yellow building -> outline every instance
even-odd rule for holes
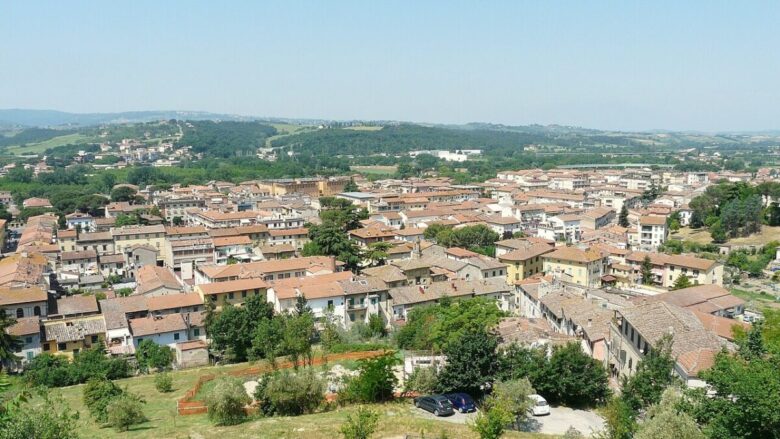
[[[555,248],[546,244],[533,244],[526,248],[514,250],[503,254],[497,258],[501,262],[507,264],[507,283],[512,284],[515,282],[520,281],[543,271],[543,255],[554,251]]]
[[[163,250],[165,245],[166,233],[163,225],[155,225],[151,226],[130,226],[115,228],[111,231],[114,241],[116,253],[123,253],[135,246],[149,246],[157,250],[158,260],[162,259]]]
[[[241,305],[248,297],[260,295],[266,300],[266,294],[268,286],[267,282],[260,278],[250,278],[196,285],[194,290],[202,297],[204,304],[208,299],[215,305],[217,309],[228,303],[235,305]]]
[[[62,355],[72,359],[74,355],[83,350],[105,342],[106,325],[102,314],[65,318],[52,317],[43,321],[44,331],[44,339],[42,343],[42,352],[51,354]]]
[[[585,250],[575,247],[561,247],[552,252],[546,254],[542,256],[543,262],[543,268],[545,275],[550,275],[562,281],[574,284],[591,287],[599,287],[601,284],[601,277],[605,274],[606,267],[608,263],[608,258],[599,251],[592,249]]]
[[[349,177],[331,177],[329,178],[309,178],[291,179],[265,180],[258,183],[258,187],[263,193],[273,196],[277,196],[296,193],[309,195],[314,197],[327,196],[332,196],[342,192],[349,181]]]

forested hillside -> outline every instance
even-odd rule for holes
[[[266,139],[278,133],[273,126],[256,122],[241,122],[225,121],[221,122],[209,121],[189,121],[182,124],[184,133],[181,139],[177,142],[177,146],[184,146],[191,145],[193,153],[203,153],[207,156],[218,157],[254,156],[258,148],[264,145]]]

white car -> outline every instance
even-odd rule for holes
[[[541,396],[537,394],[533,394],[528,396],[533,405],[530,410],[534,416],[541,416],[550,414],[550,409],[549,405],[545,399]]]

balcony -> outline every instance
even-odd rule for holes
[[[367,307],[367,303],[347,303],[347,310],[353,311],[354,310],[365,310]]]

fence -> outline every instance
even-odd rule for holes
[[[204,402],[195,399],[204,384],[215,379],[216,374],[209,374],[200,376],[193,387],[186,392],[184,396],[177,401],[177,413],[182,416],[208,413],[208,409]],[[356,360],[371,358],[385,354],[388,351],[367,351],[363,352],[355,352],[336,354],[311,359],[311,366],[316,366],[328,363],[333,361]],[[262,364],[228,372],[227,375],[235,377],[254,376],[270,372],[275,369],[269,364]],[[289,360],[286,360],[276,363],[276,369],[286,369],[295,367],[298,363]],[[249,413],[253,412],[257,409],[253,407],[246,407],[245,410]]]

